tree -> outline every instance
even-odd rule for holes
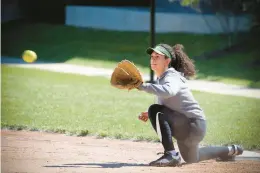
[[[255,32],[255,28],[259,28],[260,22],[260,0],[169,0],[172,2],[178,1],[182,6],[188,6],[198,11],[199,12],[203,13],[208,10],[209,10],[213,13],[215,13],[218,18],[223,30],[228,36],[228,46],[231,46],[236,38],[237,34],[237,27],[239,23],[239,19],[234,21],[235,17],[242,14],[246,14],[250,16],[251,16],[252,21],[251,30]],[[234,24],[232,28],[231,21],[232,23],[231,19],[232,21],[233,19]],[[206,22],[207,22],[205,18],[204,18]]]
[[[181,2],[179,3],[183,6],[188,6],[193,8],[199,11],[202,9],[203,9],[204,5],[205,5],[210,8],[214,11],[217,12],[225,10],[227,10],[231,12],[237,13],[241,12],[254,15],[259,17],[259,13],[260,6],[259,8],[260,2],[260,0],[168,0],[171,2],[176,2],[174,1]]]

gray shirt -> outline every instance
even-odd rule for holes
[[[168,70],[163,73],[161,77],[157,79],[155,84],[147,83],[143,83],[139,88],[139,89],[155,95],[157,96],[157,103],[165,106],[171,109],[181,113],[185,115],[189,118],[205,119],[205,116],[203,111],[193,96],[187,84],[187,82],[186,78],[173,68],[169,68]]]

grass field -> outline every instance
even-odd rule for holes
[[[2,128],[38,130],[42,130],[81,136],[90,135],[96,135],[102,137],[113,137],[121,139],[127,139],[157,141],[158,139],[150,124],[139,121],[137,117],[140,112],[146,110],[150,104],[154,103],[154,96],[136,90],[129,92],[116,89],[111,87],[109,83],[109,79],[100,77],[90,77],[77,75],[57,73],[37,70],[6,66],[2,65],[2,120],[1,122]],[[195,98],[199,101],[207,116],[208,124],[208,131],[203,144],[224,144],[235,143],[243,145],[247,149],[260,149],[259,129],[260,119],[259,115],[260,109],[260,100],[250,98],[212,94],[200,92],[194,92]]]
[[[114,67],[116,63],[123,59],[128,59],[135,62],[141,70],[149,73],[149,62],[148,57],[145,53],[145,49],[149,46],[150,38],[149,33],[139,32],[119,32],[99,30],[78,28],[59,25],[41,24],[31,24],[20,22],[2,24],[2,55],[19,57],[25,49],[30,49],[36,51],[41,61],[62,62],[85,65],[93,65],[97,67],[105,67],[109,68]],[[208,60],[194,58],[198,72],[197,78],[202,79],[211,80],[260,88],[260,74],[258,58],[260,48],[249,52],[240,52],[217,58],[213,58]],[[156,43],[164,42],[172,44],[180,43],[184,45],[187,52],[190,57],[198,56],[207,51],[218,49],[227,45],[227,40],[225,36],[221,35],[202,35],[173,33],[156,34]]]

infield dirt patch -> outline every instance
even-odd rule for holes
[[[163,151],[160,143],[136,142],[125,140],[102,139],[98,139],[94,137],[82,137],[68,136],[61,134],[56,134],[41,132],[15,131],[2,130],[1,133],[2,145],[1,149],[2,153],[1,169],[2,173],[13,173],[17,172],[30,173],[56,173],[60,172],[67,173],[87,173],[91,172],[98,173],[110,172],[113,173],[138,173],[142,172],[157,173],[166,173],[173,172],[178,173],[182,172],[187,173],[234,173],[245,173],[260,172],[260,161],[246,161],[224,162],[217,162],[214,160],[205,161],[200,163],[185,165],[173,168],[169,167],[165,168],[153,167],[148,166],[149,162],[160,157],[155,153]]]

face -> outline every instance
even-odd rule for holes
[[[150,61],[151,67],[152,70],[156,72],[163,72],[168,66],[170,62],[170,58],[165,58],[165,56],[157,53],[155,52],[154,51],[151,55]]]

